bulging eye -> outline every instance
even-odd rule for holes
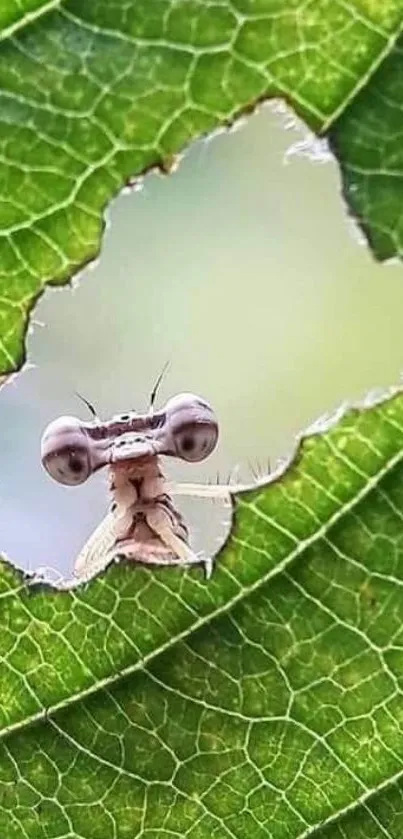
[[[213,424],[207,423],[191,423],[178,429],[177,429],[174,436],[177,454],[185,460],[197,462],[206,458],[213,450],[216,444],[218,436],[218,430]]]
[[[87,436],[81,425],[80,421],[73,417],[63,417],[49,424],[42,437],[41,450],[42,464],[50,476],[59,483],[72,486],[85,482],[93,470]]]
[[[92,471],[88,453],[84,448],[70,447],[67,446],[48,455],[42,461],[46,470],[54,480],[65,485],[75,485],[80,484],[86,481]]]

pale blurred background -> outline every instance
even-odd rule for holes
[[[296,434],[323,413],[334,409],[343,400],[361,398],[368,390],[398,382],[403,365],[403,266],[378,266],[359,241],[343,205],[337,168],[333,161],[285,153],[305,135],[302,127],[286,127],[286,117],[267,107],[233,131],[193,145],[172,176],[148,175],[142,190],[121,196],[111,207],[100,262],[84,272],[76,288],[46,292],[33,316],[46,325],[33,328],[28,341],[29,362],[36,364],[1,391],[0,546],[17,565],[31,570],[46,564],[67,575],[77,552],[108,506],[105,476],[98,475],[81,487],[65,488],[51,481],[39,463],[39,442],[45,424],[61,414],[89,415],[74,395],[77,390],[93,403],[102,417],[133,408],[146,409],[154,380],[168,359],[171,365],[159,392],[158,405],[178,391],[191,390],[209,399],[218,413],[222,436],[216,453],[202,466],[166,464],[169,475],[188,481],[215,479],[217,470],[223,479],[238,464],[242,479],[250,479],[252,469],[291,451]],[[209,502],[181,503],[192,524],[194,545],[209,552],[223,531],[223,510]]]

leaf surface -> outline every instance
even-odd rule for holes
[[[83,839],[168,836],[296,839],[304,836],[370,839],[401,836],[403,825],[402,793],[403,563],[403,394],[398,393],[368,409],[350,410],[335,424],[306,438],[288,470],[267,485],[235,496],[235,526],[209,583],[204,582],[198,569],[147,571],[126,563],[108,569],[103,576],[75,591],[61,592],[27,586],[22,576],[5,564],[2,569],[0,659],[2,738],[0,761],[0,834],[8,839],[76,837]]]
[[[395,48],[376,73],[367,87],[359,94],[351,105],[335,124],[329,136],[330,144],[340,162],[345,196],[348,204],[368,239],[375,255],[382,260],[403,255],[403,222],[401,210],[403,197],[403,38],[400,38]]]
[[[63,283],[98,253],[103,225],[103,212],[109,200],[126,184],[156,165],[168,170],[175,155],[190,141],[230,122],[265,98],[283,96],[313,130],[325,133],[352,104],[358,92],[367,86],[376,69],[391,52],[403,20],[402,0],[316,0],[310,3],[294,0],[125,0],[71,0],[62,4],[37,0],[7,0],[0,13],[3,38],[0,42],[0,371],[7,374],[23,361],[23,343],[28,314],[46,283]],[[393,198],[396,182],[389,182],[388,202],[397,210],[401,198]],[[374,186],[374,200],[382,202],[383,193]]]
[[[25,27],[43,15],[56,8],[61,4],[61,0],[3,0],[0,9],[0,41],[11,37],[20,29]]]

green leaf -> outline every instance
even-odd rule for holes
[[[341,164],[345,197],[354,215],[362,227],[377,258],[382,260],[403,254],[403,221],[401,209],[403,198],[403,38],[401,38],[392,54],[383,63],[368,86],[357,98],[336,123],[330,134],[330,143]]]
[[[343,839],[377,839],[402,836],[403,818],[401,805],[403,756],[402,695],[403,673],[403,393],[398,392],[370,408],[350,410],[337,422],[306,437],[287,471],[267,484],[235,497],[235,525],[208,584],[198,569],[149,571],[123,562],[81,589],[60,592],[26,584],[22,575],[4,564],[0,578],[0,666],[2,745],[0,759],[0,835],[10,839],[58,839],[72,836],[82,839],[126,839],[164,836],[293,839],[309,836]]]
[[[37,0],[7,0],[0,14],[3,33],[0,51],[0,372],[10,372],[22,363],[27,316],[46,283],[62,283],[99,252],[104,207],[124,185],[154,166],[168,169],[175,154],[193,139],[231,121],[264,99],[282,95],[314,130],[324,133],[348,107],[392,49],[402,23],[402,8],[399,0],[348,0],[318,0],[308,4],[299,0],[114,0],[71,0],[54,9],[56,3]]]
[[[12,36],[20,29],[61,4],[61,0],[3,0],[0,9],[0,41]]]
[[[3,0],[0,9],[0,41],[9,38],[22,28],[57,6],[60,6],[61,0]]]

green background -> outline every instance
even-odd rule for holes
[[[98,476],[83,487],[67,489],[51,482],[39,464],[39,440],[45,424],[61,413],[87,415],[73,393],[78,391],[95,404],[102,417],[130,408],[145,409],[154,380],[167,359],[172,363],[159,394],[160,403],[179,389],[200,392],[213,403],[221,423],[221,440],[218,450],[203,467],[167,465],[169,474],[184,480],[215,480],[217,469],[223,480],[238,463],[242,479],[251,479],[251,470],[291,451],[295,435],[324,412],[334,409],[342,400],[362,397],[368,390],[397,382],[403,365],[403,268],[398,265],[376,265],[345,213],[337,167],[319,144],[306,143],[314,160],[303,154],[285,157],[287,150],[308,136],[283,109],[279,115],[270,105],[232,131],[194,145],[171,176],[147,175],[142,190],[123,195],[111,206],[101,260],[73,281],[73,289],[47,290],[33,317],[46,325],[33,327],[27,344],[30,367],[1,391],[1,434],[4,442],[0,456],[0,527],[2,548],[22,567],[49,565],[67,574],[76,552],[105,512],[107,500],[105,476]],[[206,502],[185,502],[182,506],[192,522],[195,545],[212,551],[228,517],[222,507]]]

